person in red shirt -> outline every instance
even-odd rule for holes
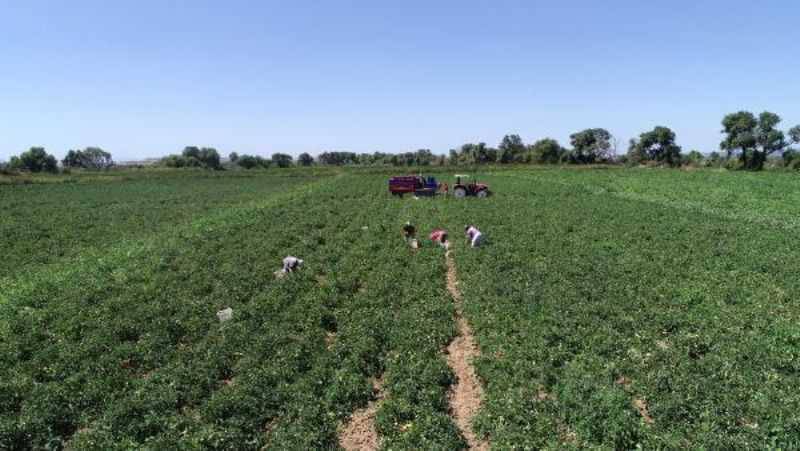
[[[442,229],[434,229],[429,236],[430,240],[439,245],[447,249],[449,246],[448,236],[446,231]]]

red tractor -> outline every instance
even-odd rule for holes
[[[453,187],[453,196],[457,198],[462,198],[468,196],[473,196],[481,198],[484,198],[491,194],[488,184],[478,183],[474,178],[470,178],[466,175],[456,175],[456,181]],[[462,178],[469,178],[469,180],[462,183]]]

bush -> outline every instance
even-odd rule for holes
[[[723,161],[723,160],[719,152],[711,152],[708,156],[704,161],[704,166],[709,167],[720,167]]]
[[[704,165],[705,158],[703,154],[696,150],[693,150],[684,156],[681,156],[681,164],[686,165],[697,167]]]
[[[782,153],[783,164],[785,168],[796,169],[800,168],[800,152],[794,149],[789,149]]]
[[[740,158],[732,157],[724,160],[723,168],[730,170],[738,170],[746,168],[745,162]]]
[[[264,157],[244,154],[244,155],[239,156],[236,162],[237,165],[245,169],[264,168],[264,169],[269,168],[272,163],[271,161],[263,158]]]
[[[213,169],[217,170],[222,169],[219,153],[213,148],[200,148],[193,146],[189,146],[183,149],[182,155],[169,155],[161,160],[161,164],[167,167],[180,168],[190,168],[194,167],[199,168]]]
[[[3,161],[0,161],[0,174],[7,175],[13,175],[14,171],[10,168],[9,164]]]

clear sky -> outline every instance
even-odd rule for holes
[[[658,124],[672,127],[684,149],[717,150],[722,115],[741,109],[774,111],[784,117],[783,130],[800,122],[800,66],[796,47],[800,39],[800,1],[772,1],[534,1],[240,1],[98,0],[50,1],[0,0],[0,161],[33,146],[43,146],[60,158],[70,148],[101,146],[121,161],[179,152],[185,145],[214,146],[224,155],[231,151],[264,155],[334,150],[399,152],[428,147],[438,154],[469,141],[496,145],[505,133],[517,133],[527,142],[550,136],[567,145],[569,133],[588,127],[605,127],[617,137],[624,152],[628,139]]]

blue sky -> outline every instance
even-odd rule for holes
[[[484,141],[495,146],[505,133],[517,133],[527,142],[550,136],[567,145],[569,133],[588,127],[605,127],[617,137],[624,152],[628,139],[656,125],[667,125],[677,132],[679,144],[707,152],[718,148],[721,116],[740,109],[775,111],[784,118],[784,130],[800,122],[800,67],[795,46],[800,40],[800,1],[606,1],[318,1],[50,1],[0,1],[0,161],[38,144],[60,158],[68,149],[96,145],[112,152],[118,161],[159,156],[180,151],[185,145],[214,146],[224,154],[234,151],[264,155],[335,150],[399,152],[427,147],[440,154],[465,142]]]

